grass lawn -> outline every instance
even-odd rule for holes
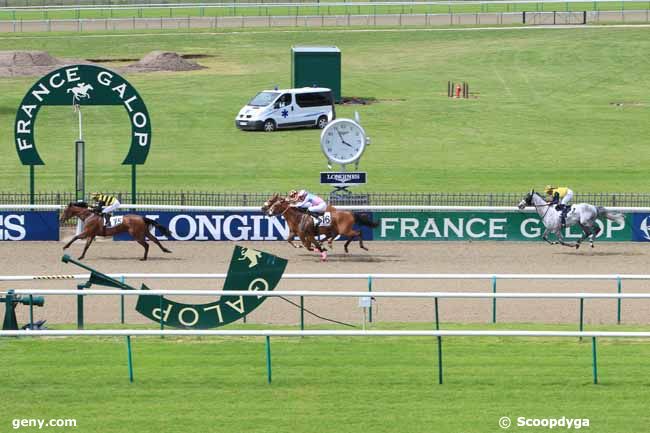
[[[200,432],[336,432],[495,433],[501,416],[535,418],[589,418],[591,433],[638,433],[646,430],[650,416],[646,408],[650,397],[647,360],[650,355],[648,340],[598,340],[599,385],[592,385],[591,344],[574,339],[492,338],[443,338],[445,384],[437,385],[437,355],[435,338],[281,338],[271,339],[273,382],[267,385],[264,338],[133,338],[135,383],[128,383],[125,340],[118,338],[1,339],[0,351],[7,374],[0,376],[1,402],[6,409],[0,417],[0,431],[12,431],[11,420],[22,418],[76,418],[78,427],[64,431],[113,433],[124,432]],[[431,324],[387,324],[375,326],[386,329],[427,329]],[[508,325],[512,329],[575,329],[575,326],[517,325]],[[488,326],[463,325],[472,329],[494,329]],[[641,330],[621,325],[616,330]],[[460,329],[459,325],[446,325],[445,329]],[[514,426],[509,431],[528,431]],[[27,433],[38,429],[23,428]],[[503,323],[497,329],[508,329]]]
[[[578,191],[648,191],[647,179],[650,102],[650,28],[585,28],[557,29],[458,31],[406,31],[279,30],[150,34],[0,36],[0,50],[45,50],[56,56],[71,58],[138,58],[153,50],[171,50],[186,54],[205,54],[213,56],[199,60],[208,69],[183,73],[155,73],[126,75],[148,104],[153,126],[152,148],[146,165],[137,170],[140,190],[283,191],[299,186],[319,190],[318,172],[327,168],[319,144],[320,131],[308,129],[264,133],[240,132],[234,126],[234,115],[258,90],[291,85],[290,46],[301,44],[337,45],[342,51],[343,96],[376,97],[376,105],[336,107],[339,117],[351,117],[357,109],[372,142],[359,167],[368,173],[367,191],[517,191],[550,183],[568,184]],[[130,167],[120,165],[131,139],[125,111],[120,107],[83,108],[87,150],[87,190],[130,190]],[[77,118],[69,107],[46,107],[40,112],[36,128],[37,147],[47,166],[37,168],[36,191],[74,190],[73,143],[77,135]],[[0,159],[0,191],[28,191],[27,168],[19,164],[12,138],[16,107],[37,77],[0,79],[0,133],[3,155]],[[474,98],[455,101],[446,97],[447,80],[467,80]],[[126,63],[108,63],[112,68]]]

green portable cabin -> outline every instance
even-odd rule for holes
[[[338,47],[332,46],[294,46],[292,49],[292,88],[309,87],[325,87],[331,89],[336,103],[341,102],[341,53]]]

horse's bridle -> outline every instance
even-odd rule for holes
[[[532,198],[534,194],[538,194],[536,192],[532,192],[534,193],[531,193],[531,199],[530,201],[532,206],[536,208],[547,207],[547,208],[542,217],[540,218],[544,219],[550,209],[551,209],[552,203],[547,203],[543,205],[537,205],[532,203]]]

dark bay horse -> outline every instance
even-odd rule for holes
[[[76,217],[84,222],[84,230],[79,234],[74,236],[63,248],[64,250],[70,247],[72,243],[79,239],[86,239],[86,243],[82,254],[79,258],[81,261],[85,256],[86,252],[96,236],[100,236],[105,237],[127,232],[145,249],[144,256],[141,260],[147,260],[149,246],[145,239],[151,240],[160,247],[163,252],[171,254],[171,250],[165,248],[155,236],[149,232],[152,226],[158,229],[166,236],[171,236],[171,232],[166,227],[151,219],[138,215],[124,215],[122,222],[114,227],[109,228],[105,228],[103,222],[103,217],[89,209],[87,203],[81,202],[73,202],[68,204],[61,218],[61,223],[72,217]]]
[[[348,253],[348,247],[354,238],[358,238],[360,249],[369,250],[364,246],[361,231],[357,230],[353,227],[355,223],[361,225],[371,227],[375,227],[379,224],[372,221],[365,215],[361,213],[355,213],[347,211],[339,211],[334,207],[329,205],[326,210],[331,213],[331,224],[326,227],[320,226],[317,234],[314,225],[313,218],[297,208],[290,206],[290,202],[284,198],[278,198],[270,207],[267,211],[268,215],[280,215],[284,217],[290,228],[290,233],[296,233],[303,241],[303,238],[310,241],[319,235],[325,235],[325,237],[331,245],[334,238],[340,234],[348,238],[344,246],[345,253]]]

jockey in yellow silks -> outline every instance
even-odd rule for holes
[[[566,187],[560,187],[549,185],[547,185],[544,190],[547,196],[547,201],[552,205],[556,205],[556,210],[561,211],[561,221],[563,227],[566,223],[566,216],[570,209],[570,203],[573,197],[573,192],[570,188]]]
[[[111,213],[119,208],[121,204],[117,198],[111,195],[107,194],[97,193],[91,193],[91,199],[95,202],[95,206],[94,211],[99,214],[104,216],[105,223],[105,227],[110,226],[110,219]]]

